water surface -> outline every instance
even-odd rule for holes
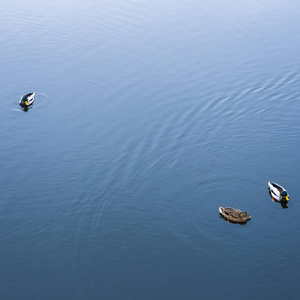
[[[146,1],[51,1],[44,3],[24,0],[17,3],[5,1],[0,12],[1,74],[0,185],[1,299],[240,299],[241,293],[244,299],[296,299],[300,259],[298,185],[300,159],[298,154],[300,125],[299,12],[299,2],[249,1],[241,3],[237,1]],[[245,210],[253,217],[246,225],[228,223],[218,215],[218,206],[230,206]],[[291,200],[287,209],[270,200],[267,189],[267,181],[276,181],[288,190]],[[36,91],[36,102],[26,113],[18,105],[19,97],[31,91]]]

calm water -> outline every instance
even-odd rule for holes
[[[70,1],[48,1],[44,2],[23,0],[18,2],[2,1],[0,13],[1,76],[0,181],[0,299],[9,299],[246,299],[297,299],[300,261],[299,179],[300,167],[299,146],[300,122],[300,40],[299,1],[185,1],[156,0]],[[218,206],[231,206],[246,210],[253,219],[244,225],[228,223],[219,216]],[[291,202],[284,210],[279,203],[272,202],[267,190],[267,181],[276,181],[289,191]],[[25,113],[18,105],[19,97],[31,91],[36,91],[36,101],[31,109]]]

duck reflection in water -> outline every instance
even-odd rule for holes
[[[21,110],[25,112],[27,112],[33,107],[29,107],[25,106],[26,107],[21,107]]]

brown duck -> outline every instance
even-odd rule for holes
[[[248,220],[247,217],[250,218],[252,218],[244,211],[240,211],[239,209],[227,207],[219,207],[219,210],[222,215],[227,219],[233,222],[243,223],[247,221]]]

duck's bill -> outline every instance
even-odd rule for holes
[[[24,105],[28,105],[28,102],[27,101],[23,102],[26,104]]]
[[[251,218],[250,214],[249,216],[248,214],[247,217]]]
[[[288,196],[286,196],[286,200],[289,201],[290,200]]]

